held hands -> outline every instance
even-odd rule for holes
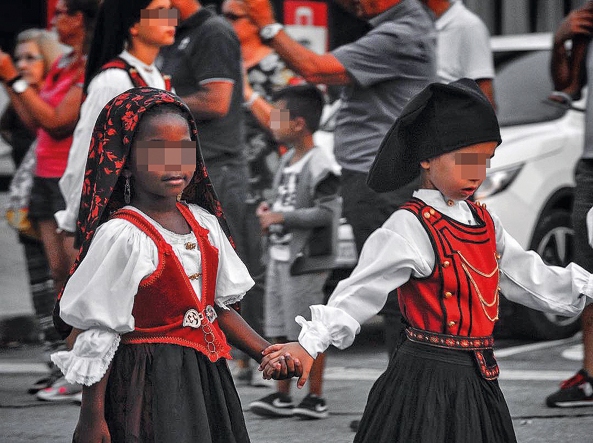
[[[271,3],[267,0],[243,0],[246,7],[246,12],[249,17],[260,29],[267,25],[277,22],[276,21]]]
[[[291,343],[273,345],[265,349],[263,352],[264,357],[258,369],[263,372],[264,379],[276,378],[275,375],[282,372],[284,365],[289,366],[291,360],[295,362],[295,367],[294,376],[299,377],[297,385],[301,389],[307,381],[314,360],[302,346],[297,342],[289,342]]]
[[[0,80],[5,82],[13,79],[19,75],[18,71],[15,66],[10,55],[0,50]]]

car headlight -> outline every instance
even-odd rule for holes
[[[516,166],[487,173],[486,177],[482,184],[475,193],[475,199],[478,200],[492,196],[506,189],[514,180],[524,165],[522,164]]]

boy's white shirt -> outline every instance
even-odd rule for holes
[[[332,345],[342,349],[351,345],[362,324],[378,313],[386,302],[388,293],[406,283],[412,276],[420,278],[428,277],[432,272],[435,261],[435,254],[428,235],[414,214],[406,210],[397,210],[382,226],[369,236],[362,249],[358,264],[349,278],[340,281],[327,304],[311,306],[311,322],[300,316],[295,319],[302,327],[298,342],[314,357]],[[535,252],[525,250],[506,232],[497,216],[490,213],[495,225],[497,250],[501,257],[499,262],[501,291],[507,299],[541,311],[568,316],[580,314],[587,300],[581,294],[593,299],[593,276],[573,262],[565,268],[554,266],[547,266]],[[440,212],[462,223],[475,224],[473,215],[465,201],[455,201],[451,207],[440,191],[423,189],[415,191],[414,195]]]
[[[78,336],[72,350],[53,353],[51,359],[62,371],[68,381],[88,385],[95,383],[102,378],[119,344],[120,335],[134,330],[133,303],[141,280],[156,270],[158,263],[158,250],[154,242],[134,225],[122,219],[112,219],[98,228],[85,258],[68,281],[60,302],[60,316],[67,324],[86,331]],[[196,205],[190,205],[190,209],[201,226],[209,231],[209,241],[220,251],[215,294],[215,303],[223,308],[240,300],[254,284],[245,266],[235,252],[221,228],[216,217]],[[172,247],[188,276],[201,271],[201,257],[199,248],[188,250],[184,244],[188,242],[197,242],[194,234],[179,235],[166,230],[155,221],[143,214],[159,231]],[[197,295],[201,299],[201,278],[190,281]],[[129,206],[125,208],[141,212],[133,207]]]
[[[116,96],[134,87],[127,71],[120,69],[108,69],[97,74],[89,84],[87,96],[81,107],[80,117],[73,134],[72,144],[69,152],[67,167],[59,182],[60,190],[66,203],[66,209],[58,211],[54,215],[59,228],[71,232],[75,233],[87,157],[93,130],[98,116],[107,103]],[[118,55],[135,68],[148,85],[160,89],[165,89],[165,82],[162,75],[154,64],[147,65],[125,50]]]

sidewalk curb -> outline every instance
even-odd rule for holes
[[[0,347],[13,346],[16,344],[22,344],[24,343],[31,344],[40,342],[38,329],[35,317],[32,315],[23,315],[12,317],[0,318]]]

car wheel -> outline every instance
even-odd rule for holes
[[[546,264],[552,265],[565,266],[572,261],[573,255],[572,240],[573,234],[570,211],[562,209],[557,209],[542,218],[537,227],[530,247],[539,254]],[[523,306],[518,306],[518,313],[522,320],[516,327],[516,332],[540,340],[552,340],[566,338],[575,334],[580,328],[580,317],[568,317],[540,312]]]

